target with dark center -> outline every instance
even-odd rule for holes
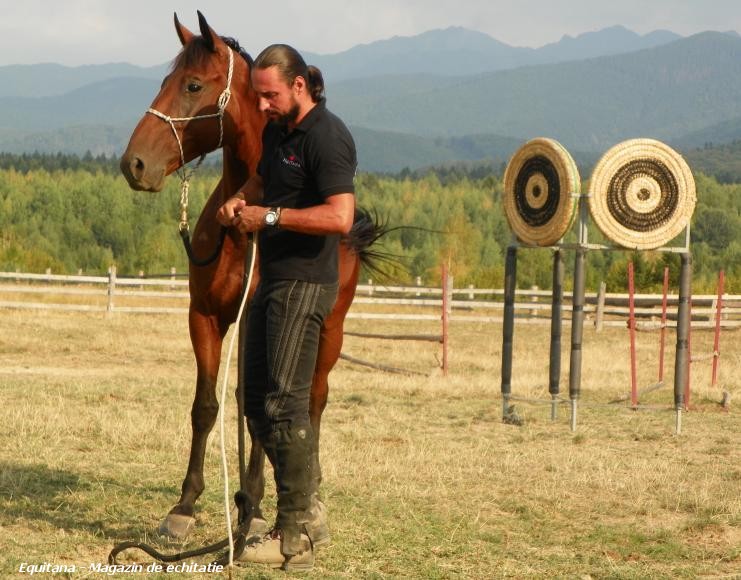
[[[505,170],[503,204],[504,214],[513,232],[519,241],[526,244],[543,247],[558,243],[570,228],[575,215],[575,194],[580,193],[581,183],[576,165],[566,149],[554,139],[539,137],[527,142],[514,153]]]
[[[557,212],[560,198],[560,180],[556,169],[551,161],[542,156],[535,156],[526,161],[516,176],[515,185],[515,201],[518,214],[527,225],[535,227],[542,226],[550,222]]]
[[[606,202],[609,212],[617,222],[632,230],[639,232],[650,232],[667,223],[677,210],[679,198],[677,181],[667,166],[661,161],[654,159],[636,159],[622,166],[617,170],[609,183]]]

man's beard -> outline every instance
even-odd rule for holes
[[[300,110],[299,104],[294,102],[293,106],[290,108],[288,112],[277,117],[276,122],[282,125],[287,125],[294,122],[298,117]]]

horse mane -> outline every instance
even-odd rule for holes
[[[170,68],[171,72],[182,66],[187,68],[192,67],[198,67],[202,65],[205,59],[213,54],[208,45],[202,36],[197,36],[185,45],[181,51],[173,61]],[[220,37],[227,45],[241,56],[247,63],[251,69],[254,61],[250,54],[243,48],[234,37]]]

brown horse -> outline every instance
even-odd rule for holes
[[[223,150],[223,176],[200,215],[193,237],[193,252],[200,257],[212,254],[220,236],[220,227],[215,217],[217,210],[255,172],[261,153],[261,134],[265,121],[257,106],[257,97],[250,84],[251,60],[233,39],[219,37],[208,25],[203,15],[198,12],[201,36],[195,35],[180,24],[175,15],[175,28],[183,46],[152,105],[136,127],[121,161],[121,170],[134,190],[161,191],[165,177],[190,161],[221,146]],[[184,538],[194,523],[194,504],[204,489],[203,463],[207,438],[215,422],[218,406],[215,390],[223,339],[230,325],[235,321],[243,286],[247,239],[234,228],[229,228],[216,261],[206,266],[190,265],[190,288],[189,329],[197,366],[196,392],[192,408],[192,442],[190,456],[180,498],[160,526],[160,531],[175,537]],[[344,319],[353,299],[362,260],[370,255],[368,247],[384,230],[365,215],[356,220],[353,231],[340,247],[339,264],[339,297],[322,330],[318,358],[311,390],[310,417],[317,438],[320,431],[321,416],[327,402],[329,373],[338,359],[342,344]],[[255,518],[262,518],[259,506],[264,490],[264,452],[253,436],[247,472],[247,493]],[[254,283],[249,292],[253,292],[258,279],[255,271]]]

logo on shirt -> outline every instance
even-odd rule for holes
[[[301,169],[302,167],[300,162],[296,155],[291,154],[287,156],[283,156],[282,161],[285,164],[295,168]]]

